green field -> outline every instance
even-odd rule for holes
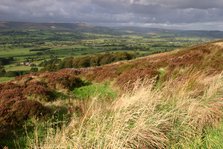
[[[62,59],[66,57],[77,57],[85,55],[92,55],[100,53],[115,52],[137,52],[139,56],[143,56],[152,54],[157,53],[169,51],[175,49],[189,46],[209,40],[208,38],[204,37],[192,37],[176,36],[171,33],[163,33],[151,35],[145,34],[128,34],[122,33],[118,34],[90,33],[78,33],[70,31],[42,30],[21,30],[17,31],[9,30],[2,30],[0,33],[0,58],[8,58],[13,57],[14,61],[9,64],[4,65],[5,72],[12,71],[23,71],[29,74],[29,70],[33,67],[37,67],[40,69],[38,65],[45,60],[48,60],[52,58],[57,58]],[[25,61],[29,63],[28,65],[24,65]]]
[[[13,77],[0,77],[0,83],[2,83],[10,81],[14,79]]]
[[[223,92],[222,58],[223,41],[206,43],[198,46],[193,46],[213,39],[206,36],[194,36],[171,32],[149,33],[106,32],[102,31],[92,32],[86,32],[67,30],[17,29],[13,30],[0,30],[0,148],[99,148],[103,149],[112,148],[169,148],[173,149],[204,148],[223,148],[222,141],[223,133],[223,106],[222,102]],[[147,55],[166,52],[176,49],[181,49],[173,52],[151,56]],[[136,60],[132,60],[144,56],[149,56]],[[117,64],[104,66],[114,62]],[[24,75],[32,72],[32,75]],[[65,68],[76,68],[74,69],[63,69]],[[16,81],[11,81],[16,77]],[[192,46],[192,48],[184,48]]]

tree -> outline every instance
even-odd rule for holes
[[[4,67],[0,65],[0,77],[6,76],[5,75],[6,71],[5,71]]]
[[[38,68],[36,67],[32,67],[30,70],[30,72],[38,72]]]

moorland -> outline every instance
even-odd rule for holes
[[[65,58],[76,57],[84,57],[81,62],[80,66],[72,66],[75,67],[86,67],[110,63],[116,61],[134,58],[168,51],[178,48],[185,47],[211,40],[218,39],[223,33],[214,31],[210,32],[206,31],[176,31],[172,30],[132,28],[118,28],[98,27],[92,26],[82,23],[71,24],[49,23],[36,23],[0,22],[0,67],[0,80],[5,81],[10,80],[17,76],[40,70],[44,67],[48,67],[43,70],[51,70],[60,69],[67,66],[60,66],[59,68],[55,68],[58,63]],[[89,62],[91,58],[88,57],[97,55],[98,54],[105,54],[102,62]],[[115,59],[110,55],[119,52],[120,58]],[[98,63],[96,64],[84,64],[86,63]],[[125,55],[131,55],[131,58]]]
[[[223,126],[222,120],[223,116],[223,50],[222,31],[186,31],[127,27],[119,28],[97,27],[81,23],[75,24],[61,24],[45,23],[47,24],[4,22],[0,22],[0,58],[1,62],[0,107],[0,147],[14,148],[145,148],[222,148]]]

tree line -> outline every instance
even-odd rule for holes
[[[53,59],[43,61],[39,66],[44,68],[41,70],[48,71],[53,71],[65,68],[83,68],[90,67],[99,66],[107,64],[114,62],[125,60],[130,60],[135,58],[139,56],[139,53],[127,52],[117,52],[113,53],[108,52],[108,53],[92,55],[92,56],[75,57],[71,57],[65,58],[63,60],[56,58],[51,58]]]

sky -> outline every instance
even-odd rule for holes
[[[43,22],[66,23],[83,22],[95,25],[108,26],[135,26],[150,27],[174,29],[183,29],[206,30],[223,30],[223,0],[0,0],[0,21],[9,21],[32,22]]]

